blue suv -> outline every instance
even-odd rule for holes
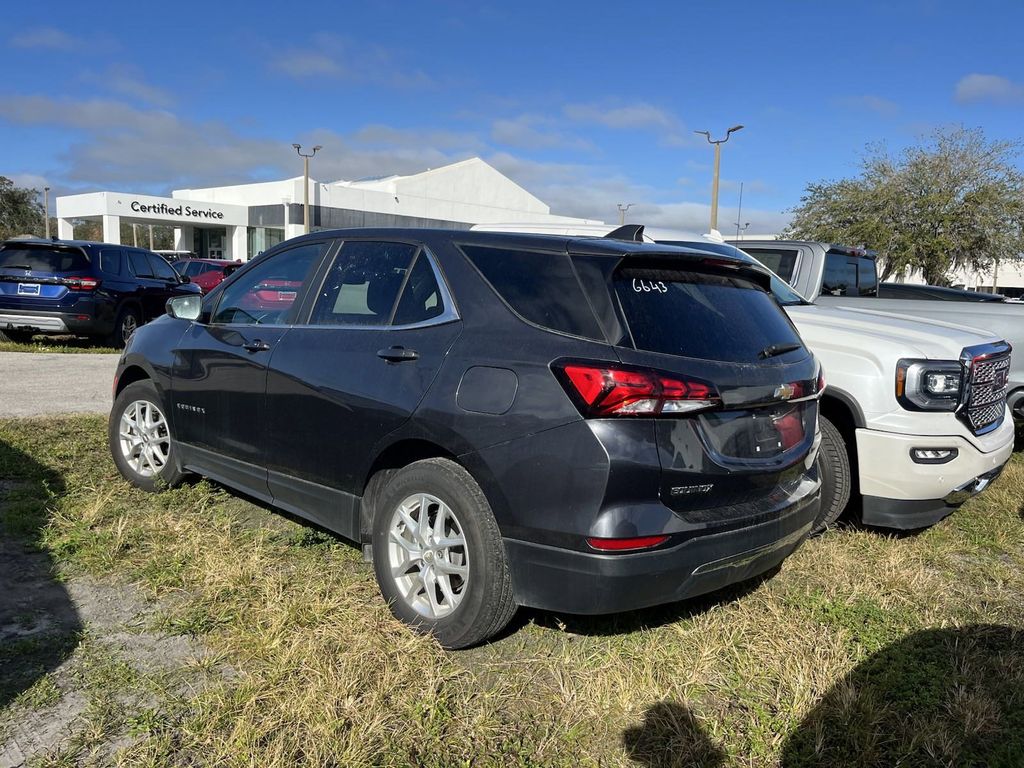
[[[122,347],[137,327],[163,314],[167,300],[178,295],[200,293],[200,289],[181,276],[160,256],[144,249],[104,243],[54,239],[50,240],[9,240],[0,244],[0,339],[26,343],[34,334],[70,334],[90,337],[115,347]]]

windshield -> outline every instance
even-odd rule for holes
[[[799,337],[785,316],[762,288],[739,276],[724,276],[671,268],[627,267],[618,270],[613,277],[613,285],[636,348],[660,353],[711,360],[748,363],[803,349]]]
[[[89,269],[89,260],[81,250],[46,247],[21,246],[15,245],[0,249],[0,268],[54,273],[83,271]]]
[[[764,264],[738,248],[724,243],[713,243],[705,241],[657,241],[661,244],[696,248],[729,256],[757,265],[763,269],[767,269]],[[800,305],[809,303],[787,283],[775,273],[768,270],[771,275],[771,291],[778,304],[782,306]]]

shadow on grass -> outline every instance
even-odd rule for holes
[[[868,658],[832,686],[785,740],[778,764],[784,768],[821,768],[836,766],[903,766],[910,768],[938,765],[1010,767],[1024,765],[1024,629],[998,625],[975,625],[960,628],[925,630],[908,635]],[[645,766],[718,766],[724,762],[724,751],[712,741],[685,705],[662,700],[647,708],[641,725],[624,731],[623,744],[634,761]]]
[[[61,474],[45,467],[20,450],[0,438],[0,709],[4,708],[46,674],[57,667],[73,652],[81,637],[82,624],[74,605],[64,586],[57,577],[51,557],[39,546],[41,532],[47,521],[46,501],[65,490]]]

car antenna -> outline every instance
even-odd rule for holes
[[[604,235],[605,238],[623,240],[633,242],[643,242],[644,225],[628,224],[623,225]]]

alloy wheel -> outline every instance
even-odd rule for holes
[[[421,493],[407,497],[395,510],[388,528],[388,564],[399,594],[404,602],[417,613],[429,619],[439,619],[451,614],[458,606],[466,593],[470,568],[467,543],[462,526],[449,506],[431,494]]]
[[[166,419],[158,407],[151,402],[144,400],[136,400],[128,405],[122,413],[119,426],[120,450],[129,467],[141,477],[151,477],[159,474],[167,464],[170,448],[170,436]]]

